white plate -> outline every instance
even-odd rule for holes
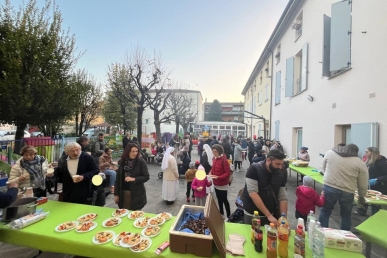
[[[89,221],[94,224],[94,225],[89,228],[89,230],[85,231],[81,231],[76,229],[76,232],[81,233],[85,233],[90,231],[96,228],[97,227],[97,223],[93,221]],[[83,223],[79,223],[79,225],[82,225]],[[87,222],[83,222],[85,223]]]
[[[79,221],[81,223],[88,221],[92,221],[96,219],[98,216],[98,214],[94,213],[87,213],[89,214],[85,214],[79,217],[78,217],[77,221]],[[85,217],[90,214],[94,214],[95,215],[93,219],[83,220],[84,221],[79,220],[83,217]]]
[[[139,241],[135,244],[132,245],[124,243],[123,240],[124,240],[123,238],[120,242],[120,246],[121,246],[126,248],[131,247],[141,242],[142,238],[141,234],[137,233],[133,233],[135,234],[138,234],[140,239],[140,241]]]
[[[131,233],[129,234],[133,234],[135,233],[127,232],[123,231],[125,232],[121,232],[114,237],[112,241],[113,245],[121,247],[120,243],[123,237],[123,235],[121,239],[119,239],[121,237],[121,233],[125,233],[126,234]],[[116,243],[117,238],[118,240],[119,238],[118,243]]]
[[[163,212],[163,213],[159,213],[157,216],[157,217],[161,217],[165,219],[165,221],[169,221],[172,217],[172,214],[167,212]],[[167,218],[162,216],[162,214],[165,213],[166,214],[170,217],[167,219]]]
[[[133,211],[129,213],[128,216],[129,219],[135,220],[143,217],[145,214],[143,211]],[[140,213],[139,216],[137,216],[133,218],[130,216],[135,213]]]
[[[75,223],[75,227],[68,229],[63,230],[59,230],[59,227],[63,224],[68,222],[65,222],[58,225],[55,229],[56,232],[61,232],[59,233],[66,232],[70,231],[74,229],[78,226],[78,223],[79,225],[78,221],[70,221],[74,223]]]
[[[154,235],[153,234],[148,236],[148,235],[145,234],[146,229],[149,228],[156,228],[154,227],[147,227],[143,229],[141,233],[142,233],[142,236],[152,238],[160,234],[161,230],[161,229],[159,226],[160,229],[158,233]]]
[[[110,228],[118,226],[122,221],[122,219],[118,217],[112,217],[114,218],[109,218],[102,222],[102,226],[106,228]],[[117,225],[109,226],[106,225],[106,223],[110,220],[112,219],[114,219],[118,220],[118,221]]]
[[[155,216],[157,217],[154,217],[148,220],[148,225],[151,226],[161,226],[163,223],[164,225],[165,219],[160,217]],[[149,223],[153,220],[156,220],[157,219],[161,219],[162,221],[158,224],[153,224]]]
[[[129,211],[130,210],[124,209],[117,209],[112,213],[113,218],[114,217],[123,217],[127,215],[128,215]],[[116,210],[123,210],[126,212],[122,213],[124,214],[118,215],[114,212],[116,212]]]
[[[94,244],[105,244],[111,241],[116,237],[116,233],[115,232],[110,230],[105,230],[107,231],[99,231],[102,232],[108,232],[112,234],[112,238],[109,239],[105,242],[99,242],[95,237],[95,235],[93,236],[92,241]]]
[[[148,216],[149,219],[147,223],[146,222],[144,226],[140,226],[136,225],[138,221],[141,221],[147,218],[148,217],[143,217],[145,218],[140,218],[134,221],[133,223],[134,227],[139,228],[144,228],[148,226],[148,223],[150,219]]]
[[[149,241],[149,245],[147,246],[148,247],[142,250],[136,250],[138,251],[131,249],[134,247],[130,247],[130,250],[133,252],[143,252],[147,250],[151,247],[152,243],[152,240],[151,239],[147,237],[143,237],[142,240],[147,240]]]

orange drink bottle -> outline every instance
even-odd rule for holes
[[[285,221],[282,221],[281,225],[279,226],[278,233],[278,256],[282,258],[287,258],[288,256],[288,250],[289,234],[289,230],[286,224],[285,225]]]
[[[267,246],[266,257],[269,258],[277,258],[277,231],[275,227],[274,228],[274,223],[270,223],[270,226],[267,231]]]

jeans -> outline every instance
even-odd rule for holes
[[[107,169],[104,171],[104,175],[105,174],[110,176],[110,182],[109,186],[111,187],[115,185],[116,177],[116,171]]]
[[[319,221],[320,221],[322,227],[329,227],[329,218],[336,203],[339,202],[340,207],[341,225],[341,230],[346,230],[351,231],[351,216],[354,198],[354,194],[343,191],[326,185],[325,184],[323,188],[325,197],[325,202],[323,206],[320,211]]]

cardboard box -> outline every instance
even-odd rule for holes
[[[225,242],[225,228],[224,221],[210,193],[207,198],[205,207],[189,205],[183,205],[180,210],[169,232],[170,236],[170,248],[172,252],[181,253],[190,253],[198,256],[207,257],[211,257],[213,253],[213,239],[222,257],[226,257]],[[211,233],[210,235],[194,234],[187,233],[178,231],[183,221],[183,217],[186,212],[195,213],[204,212],[206,223],[209,228]]]
[[[348,231],[328,228],[324,228],[325,241],[324,242],[326,248],[338,249],[355,252],[362,253],[362,241],[355,235],[352,232]]]

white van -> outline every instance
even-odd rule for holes
[[[0,140],[15,140],[15,138],[16,130],[1,130],[0,133]],[[30,137],[31,136],[29,132],[25,130],[24,131],[24,138]]]

